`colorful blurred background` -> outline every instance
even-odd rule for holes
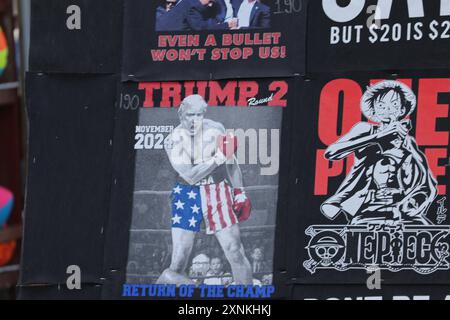
[[[27,40],[29,33],[29,0],[0,0],[0,299],[14,299],[19,272],[22,225],[22,216],[25,180],[26,134],[25,112],[23,90],[23,84],[27,63]]]

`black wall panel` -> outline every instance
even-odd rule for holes
[[[122,0],[97,0],[93,1],[85,0],[31,0],[31,29],[30,62],[29,71],[34,72],[75,73],[115,73],[119,72],[121,52],[122,16]],[[70,30],[66,24],[72,13],[67,13],[69,6],[77,5],[80,9],[81,29]]]
[[[28,85],[29,147],[29,162],[21,281],[21,285],[43,284],[48,285],[65,284],[67,277],[66,270],[69,265],[79,265],[82,273],[82,283],[101,283],[103,261],[104,237],[109,209],[109,200],[111,185],[112,145],[115,109],[116,78],[112,76],[52,76],[41,74],[29,74],[27,80]]]

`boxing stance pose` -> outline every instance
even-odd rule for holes
[[[172,234],[173,248],[171,266],[163,272],[157,282],[159,284],[193,284],[186,274],[187,264],[193,248],[195,236],[200,230],[201,222],[205,222],[206,232],[216,236],[232,269],[233,279],[236,284],[252,284],[252,271],[241,241],[238,223],[248,219],[251,211],[251,204],[244,191],[241,171],[235,155],[237,148],[236,136],[227,135],[223,124],[204,118],[207,107],[205,100],[199,95],[191,95],[184,99],[179,109],[180,124],[165,141],[165,148],[171,164],[179,176],[172,193]]]

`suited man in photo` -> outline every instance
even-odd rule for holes
[[[215,0],[216,4],[217,4],[218,10],[216,18],[217,21],[222,22],[226,22],[232,19],[237,17],[237,14],[239,10],[242,0]]]
[[[163,14],[157,15],[156,26],[156,31],[195,31],[221,29],[235,29],[237,26],[237,19],[234,18],[227,22],[220,20],[221,6],[214,0],[179,0],[173,9]]]
[[[249,29],[266,28],[270,28],[270,7],[266,5],[261,3],[260,0],[229,0],[234,3],[235,12],[235,16],[238,20],[238,29]]]
[[[245,29],[270,28],[270,7],[261,3],[259,0],[215,0],[218,6],[219,11],[216,17],[216,21],[221,22],[226,22],[234,18],[238,19],[238,26],[231,29]]]

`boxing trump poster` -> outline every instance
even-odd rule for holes
[[[252,297],[267,298],[273,294],[273,262],[275,229],[277,217],[283,115],[287,112],[290,80],[266,79],[266,80],[163,82],[125,83],[121,94],[120,113],[129,118],[127,127],[117,127],[116,132],[126,136],[128,160],[135,163],[128,168],[129,182],[121,189],[122,200],[129,201],[129,208],[132,212],[125,282],[122,295],[129,296],[134,285],[165,285],[169,288],[188,286],[220,286],[224,288],[242,288],[257,285],[259,293],[226,289],[222,298]]]
[[[145,80],[196,80],[253,77],[277,77],[290,76],[304,73],[305,55],[304,51],[306,12],[307,2],[302,0],[273,1],[269,0],[125,0],[123,75],[124,80],[140,81]]]
[[[320,76],[304,85],[310,96],[304,98],[307,106],[298,120],[308,146],[305,141],[298,150],[308,149],[312,152],[297,154],[299,186],[293,206],[298,208],[299,216],[289,216],[290,224],[303,235],[290,259],[292,276],[300,283],[366,284],[368,272],[380,271],[385,284],[448,283],[450,227],[448,216],[449,132],[448,112],[450,100],[450,80],[446,75],[429,73],[403,74],[395,78],[380,74],[353,74]]]

